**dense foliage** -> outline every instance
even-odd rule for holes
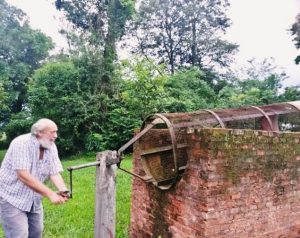
[[[5,111],[6,108],[7,110],[7,105],[5,105],[5,101],[6,101],[8,94],[7,96],[7,92],[5,92],[3,85],[3,83],[1,83],[0,86],[0,110],[1,112]]]
[[[69,38],[70,50],[67,54],[62,53],[45,60],[52,45],[51,40],[39,32],[30,28],[23,13],[0,0],[1,9],[0,20],[0,126],[5,132],[5,136],[0,135],[0,146],[11,141],[15,136],[27,132],[34,121],[42,117],[47,117],[55,121],[59,128],[59,138],[57,142],[61,154],[67,155],[85,151],[100,151],[108,149],[118,149],[133,136],[134,129],[139,128],[148,115],[159,112],[185,112],[208,108],[238,107],[244,105],[255,105],[300,99],[300,87],[282,88],[281,84],[286,76],[277,70],[273,63],[268,61],[260,62],[249,61],[251,65],[241,74],[219,75],[214,68],[218,65],[226,68],[237,46],[219,38],[229,25],[229,20],[226,16],[227,1],[206,0],[196,1],[172,1],[148,0],[142,1],[135,16],[134,0],[84,1],[72,1],[56,0],[56,7],[64,12],[72,27],[61,31]],[[128,37],[135,35],[139,37],[138,46],[135,57],[127,60],[117,61],[117,43],[126,32],[125,27],[130,19],[131,28]]]
[[[1,104],[0,109],[0,121],[5,123],[9,121],[12,113],[17,113],[22,111],[25,106],[27,98],[27,88],[29,78],[35,69],[39,67],[41,63],[48,55],[49,50],[52,49],[53,45],[52,40],[39,31],[31,29],[29,25],[25,14],[20,10],[7,4],[4,0],[0,0],[0,40],[0,100]],[[4,89],[5,94],[2,93]]]

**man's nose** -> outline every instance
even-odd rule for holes
[[[54,139],[56,139],[58,136],[56,132],[53,134]]]

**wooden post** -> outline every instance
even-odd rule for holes
[[[117,155],[117,151],[106,151],[97,153],[96,160],[100,162],[100,166],[96,166],[96,181],[95,214],[94,237],[97,238],[115,238],[115,216],[116,212],[115,191],[115,187],[116,171],[117,167],[116,163],[118,162]]]

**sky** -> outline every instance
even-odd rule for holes
[[[283,70],[291,77],[285,81],[285,85],[295,85],[300,84],[300,65],[297,65],[293,62],[297,55],[300,55],[300,50],[297,50],[292,40],[292,36],[288,30],[295,21],[296,14],[300,13],[300,0],[229,0],[231,6],[227,14],[232,20],[232,25],[227,32],[227,39],[240,45],[239,52],[236,57],[238,64],[244,64],[248,60],[252,58],[261,59],[273,57],[276,65],[283,68]]]
[[[273,58],[276,65],[284,70],[290,78],[284,81],[284,86],[300,85],[300,65],[295,65],[294,60],[300,54],[300,50],[296,49],[292,41],[292,37],[288,31],[295,20],[296,15],[300,12],[300,0],[229,0],[231,5],[227,13],[232,21],[232,25],[227,31],[226,37],[229,41],[240,45],[239,52],[235,57],[238,65],[246,65],[247,60],[254,58],[258,60]],[[63,37],[59,35],[58,30],[62,23],[59,21],[60,16],[54,5],[54,0],[5,0],[9,3],[23,10],[29,17],[32,28],[39,29],[53,39],[56,44],[57,50],[63,47],[67,47],[67,43]]]
[[[54,4],[54,0],[5,0],[6,2],[19,8],[25,12],[28,15],[31,27],[35,29],[39,29],[44,33],[52,38],[56,45],[56,49],[60,49],[64,47],[67,47],[67,43],[64,37],[59,34],[58,31],[61,25],[60,17],[63,15],[56,9]]]

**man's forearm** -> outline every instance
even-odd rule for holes
[[[29,171],[25,170],[17,170],[17,173],[18,177],[20,180],[22,182],[27,186],[36,192],[42,195],[42,196],[49,197],[55,193],[54,191],[53,191],[38,180],[29,173]]]
[[[67,188],[61,175],[59,174],[54,175],[50,176],[50,179],[51,181],[59,191],[66,191],[67,189]]]
[[[56,193],[41,182],[35,178],[26,170],[17,170],[17,175],[21,182],[23,182],[23,183],[34,191],[46,197],[54,204],[61,204],[65,203],[68,199],[57,194]]]

